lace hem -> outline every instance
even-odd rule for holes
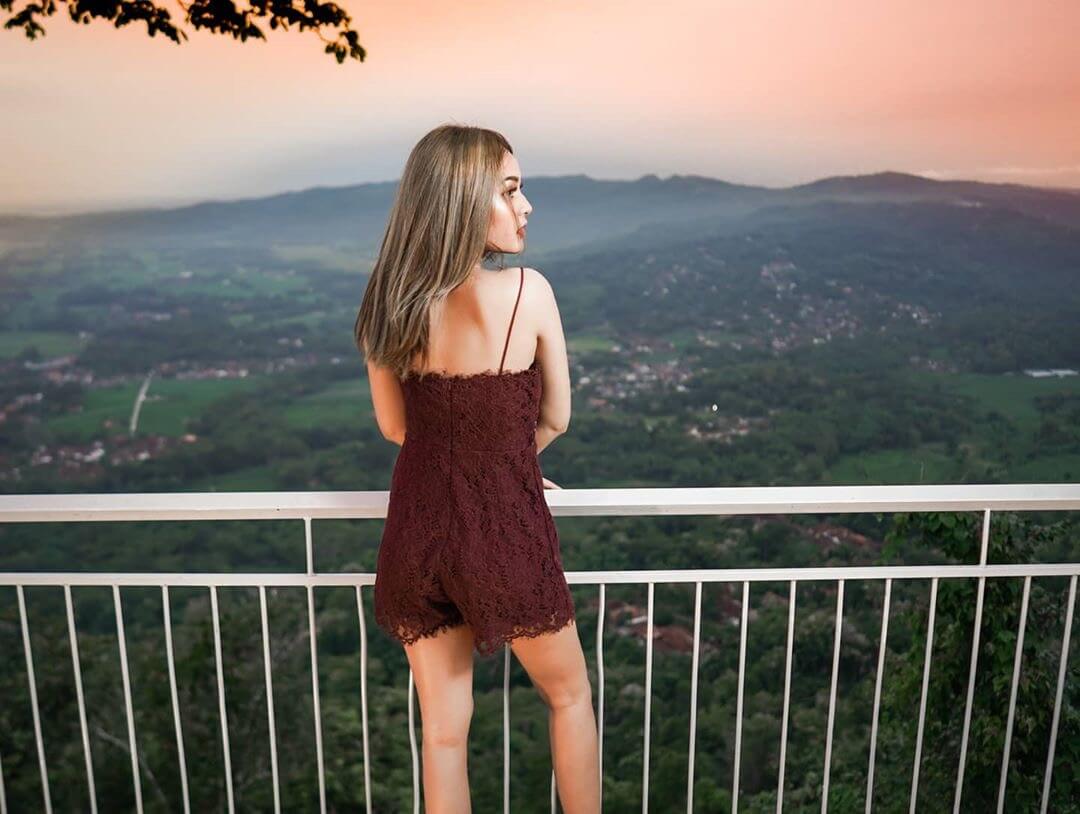
[[[449,629],[461,626],[467,623],[463,619],[451,619],[432,627],[416,631],[405,630],[398,626],[395,631],[390,633],[391,637],[395,639],[404,645],[411,645],[423,638],[433,637]]]
[[[502,631],[476,642],[476,651],[482,656],[491,656],[496,654],[513,639],[524,638],[536,638],[542,635],[555,633],[564,629],[576,620],[576,612],[572,609],[565,612],[555,612],[548,621],[527,625],[516,625],[509,630]]]
[[[493,656],[514,639],[523,638],[536,638],[540,636],[561,631],[576,621],[576,613],[572,610],[567,613],[555,613],[548,622],[525,625],[516,625],[512,628],[495,634],[485,639],[478,639],[474,645],[475,651],[482,656]],[[447,630],[465,625],[466,621],[462,619],[456,619],[443,622],[433,627],[417,631],[406,631],[399,626],[391,636],[404,645],[412,645],[421,639],[433,637]]]

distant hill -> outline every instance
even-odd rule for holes
[[[678,240],[703,228],[722,228],[763,207],[796,206],[831,200],[870,202],[945,202],[974,207],[993,205],[1080,229],[1080,192],[971,181],[940,181],[909,174],[889,171],[866,175],[837,176],[783,189],[741,185],[698,175],[673,175],[663,179],[652,173],[633,181],[592,179],[584,174],[530,177],[527,188],[535,210],[530,221],[530,251],[555,252],[583,244],[604,245],[646,229],[649,241],[663,240],[667,230]],[[81,246],[123,248],[260,247],[281,244],[353,247],[370,252],[379,245],[397,182],[383,182],[334,187],[318,187],[257,198],[206,202],[173,208],[138,209],[58,216],[0,216],[0,246],[77,244]],[[666,224],[659,232],[650,225]]]

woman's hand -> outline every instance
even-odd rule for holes
[[[546,477],[542,477],[543,485],[545,489],[562,489],[562,487],[556,484],[552,481]]]

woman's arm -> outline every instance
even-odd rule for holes
[[[532,284],[530,289],[538,298],[536,312],[538,316],[537,338],[538,344],[537,353],[542,373],[542,397],[536,433],[536,442],[538,454],[557,437],[567,431],[571,415],[571,388],[565,339],[557,303],[553,290],[549,282],[539,271],[529,269]]]
[[[536,438],[537,454],[538,454],[563,432],[554,429],[542,424],[538,424],[537,429],[535,434]]]
[[[369,360],[367,366],[370,390],[376,422],[383,437],[390,441],[399,445],[403,444],[405,436],[405,419],[404,398],[399,380],[394,372]]]

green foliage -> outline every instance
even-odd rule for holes
[[[1031,811],[1039,808],[1061,652],[1069,585],[1059,577],[1032,579],[1008,771],[1006,810]],[[1018,630],[1023,582],[1020,578],[985,579],[975,682],[962,792],[963,810],[984,811],[996,808]],[[950,800],[955,795],[970,669],[970,658],[979,585],[977,580],[942,580],[939,585],[919,784],[919,801]],[[925,600],[905,611],[912,630],[921,631],[899,655],[899,668],[884,688],[881,735],[882,753],[887,755],[914,748],[921,691],[929,607]],[[982,513],[898,515],[889,535],[892,548],[936,549],[955,562],[978,562]],[[1056,745],[1054,782],[1050,810],[1080,811],[1080,786],[1072,768],[1080,764],[1080,667],[1076,659],[1077,637],[1074,633]],[[1033,562],[1063,534],[1063,523],[1037,524],[1022,515],[1005,512],[992,514],[988,562]],[[908,800],[911,775],[882,772],[877,786],[878,802]]]

